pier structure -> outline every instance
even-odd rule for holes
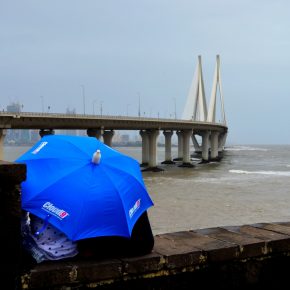
[[[226,118],[225,114],[223,93],[222,86],[220,66],[220,57],[217,55],[211,94],[209,106],[207,106],[202,69],[201,56],[198,56],[198,62],[188,95],[182,118],[185,119],[191,119],[195,121],[214,123],[216,122],[216,115],[218,100],[218,96],[219,94],[220,116],[219,124],[220,123],[226,126]],[[193,132],[192,136],[191,136],[195,151],[201,153],[203,162],[207,162],[210,160],[217,160],[219,156],[218,152],[223,150],[227,134],[227,132],[220,134],[214,130],[204,130],[201,132]],[[196,135],[199,135],[202,140],[201,145],[197,140]]]
[[[192,142],[196,153],[201,153],[202,162],[206,162],[219,159],[223,152],[226,140],[228,129],[226,122],[225,115],[220,72],[220,59],[217,55],[212,91],[209,106],[207,107],[202,70],[201,56],[199,56],[196,70],[188,95],[183,114],[182,119],[128,117],[101,115],[69,114],[43,113],[15,112],[0,112],[0,159],[3,159],[3,145],[6,129],[38,129],[41,137],[50,134],[54,134],[56,129],[77,129],[86,130],[88,136],[94,137],[104,142],[107,146],[112,146],[113,137],[116,130],[138,130],[142,140],[142,159],[141,166],[147,167],[146,170],[156,170],[157,166],[157,145],[158,137],[162,130],[165,137],[165,159],[162,163],[167,164],[174,163],[174,161],[180,161],[179,166],[188,167],[192,167],[190,147],[190,140]],[[173,159],[171,151],[172,144],[171,139],[175,131],[178,138],[178,156]],[[220,96],[221,116],[220,121],[216,121],[217,97],[217,92]],[[202,140],[199,143],[197,136]]]
[[[165,160],[161,163],[164,164],[174,164],[175,162],[173,161],[171,149],[172,145],[171,138],[173,134],[173,131],[171,130],[164,130],[163,133],[165,137]]]
[[[0,159],[3,159],[4,154],[3,150],[5,135],[6,137],[7,130],[3,128],[4,129],[0,129]]]

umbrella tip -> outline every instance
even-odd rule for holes
[[[101,153],[99,149],[97,150],[96,151],[93,155],[92,160],[93,163],[98,164],[100,163],[101,155]]]

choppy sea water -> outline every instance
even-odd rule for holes
[[[290,221],[290,145],[249,145],[226,147],[222,161],[205,164],[199,164],[199,158],[193,158],[194,168],[184,168],[178,167],[178,163],[174,165],[163,165],[159,164],[164,160],[164,148],[158,148],[158,159],[159,165],[165,171],[157,172],[143,172],[145,184],[154,202],[154,206],[150,208],[148,212],[154,234],[229,225],[238,225],[262,222]],[[4,147],[4,160],[13,161],[29,148],[27,147]],[[141,162],[141,148],[135,147],[120,147],[115,149],[131,156]],[[176,148],[173,148],[173,157],[176,157]]]

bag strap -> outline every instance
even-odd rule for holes
[[[47,215],[45,219],[44,218],[44,223],[42,227],[36,232],[35,231],[34,236],[38,237],[46,228],[48,224],[48,219],[49,219],[51,215]]]

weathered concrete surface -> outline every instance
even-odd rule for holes
[[[191,289],[195,287],[213,287],[217,289],[278,289],[283,283],[287,283],[288,276],[287,274],[290,268],[290,224],[264,223],[258,224],[237,226],[233,227],[221,227],[164,234],[155,236],[155,246],[152,254],[131,258],[122,258],[111,260],[74,260],[58,262],[43,263],[22,274],[22,282],[19,289],[149,289]]]
[[[0,202],[1,206],[0,215],[0,223],[1,229],[0,233],[1,245],[1,280],[2,284],[7,285],[2,289],[11,289],[15,283],[15,278],[19,273],[21,258],[20,219],[21,215],[20,192],[20,183],[26,179],[26,166],[22,164],[16,164],[8,162],[0,161]]]
[[[54,262],[45,262],[30,268],[23,262],[21,250],[20,221],[21,212],[20,195],[20,183],[26,179],[26,165],[0,161],[0,196],[2,208],[0,212],[1,231],[0,233],[2,250],[1,261],[2,270],[1,275],[2,289],[52,289],[56,290],[83,289],[143,289],[149,290],[158,289],[163,290],[212,288],[217,289],[279,289],[288,284],[288,278],[290,270],[290,222],[264,223],[236,226],[221,227],[169,233],[155,236],[155,244],[152,254],[132,258],[96,259],[73,259]]]

